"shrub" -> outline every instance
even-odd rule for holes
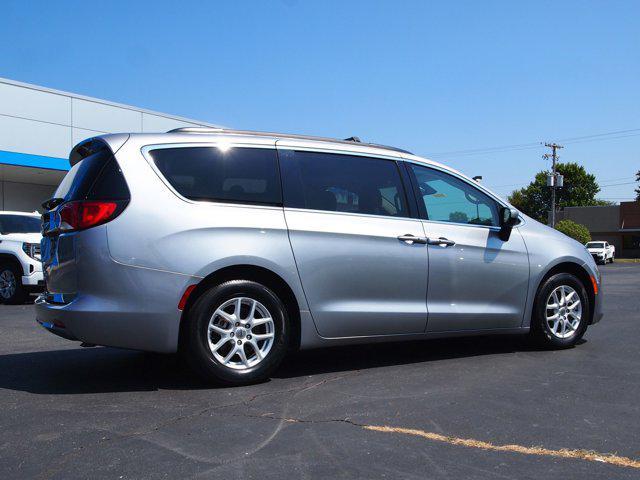
[[[586,226],[577,223],[570,220],[562,220],[557,223],[555,228],[559,231],[583,244],[591,241],[591,236],[589,231]]]

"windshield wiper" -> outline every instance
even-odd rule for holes
[[[65,201],[63,198],[58,197],[54,197],[42,203],[42,207],[46,210],[51,210]]]

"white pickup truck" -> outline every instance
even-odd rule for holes
[[[615,258],[615,247],[607,242],[605,241],[592,241],[585,244],[587,249],[591,254],[596,262],[596,263],[600,263],[605,264],[609,262],[613,263]]]
[[[36,212],[31,213],[23,212],[0,211],[0,303],[14,304],[23,302],[30,293],[42,290],[44,285],[42,268],[40,256],[40,243],[41,239],[40,228],[40,215]]]

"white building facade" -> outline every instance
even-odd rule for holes
[[[84,139],[105,133],[126,132],[164,132],[174,128],[193,126],[216,126],[206,123],[102,100],[0,78],[0,210],[41,211],[40,203],[50,198],[69,167],[68,155],[72,147]]]

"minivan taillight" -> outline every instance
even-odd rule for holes
[[[74,201],[64,204],[59,210],[60,220],[60,225],[59,230],[65,232],[85,229],[106,223],[117,217],[122,211],[126,205],[127,201]]]

